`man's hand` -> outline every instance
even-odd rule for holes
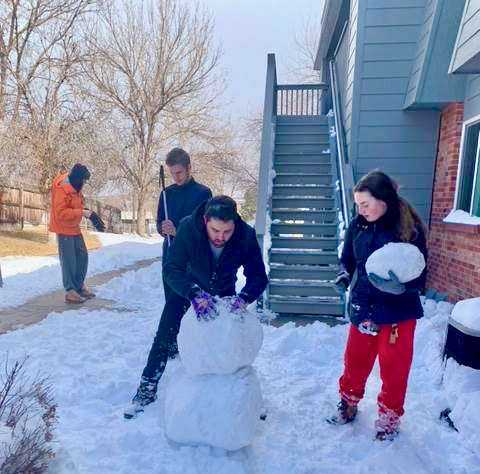
[[[235,295],[230,298],[229,307],[230,312],[238,314],[242,314],[246,311],[247,307],[247,303],[242,297],[238,295]]]
[[[161,222],[161,234],[164,235],[169,235],[173,237],[176,235],[176,229],[174,224],[172,220],[168,219]]]
[[[197,316],[197,320],[203,320],[207,321],[215,318],[218,314],[216,307],[215,302],[212,296],[208,293],[203,291],[199,291],[196,296],[192,300],[192,304]]]
[[[90,215],[89,217],[93,225],[96,229],[96,230],[100,232],[104,232],[105,230],[105,225],[101,218],[94,212],[90,210]]]
[[[385,279],[380,277],[373,273],[368,274],[368,278],[371,284],[381,291],[386,292],[392,294],[399,295],[405,292],[405,285],[400,282],[394,272],[391,269],[388,273],[391,279]]]

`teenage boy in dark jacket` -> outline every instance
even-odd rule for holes
[[[185,217],[191,215],[195,208],[200,204],[212,197],[211,189],[201,184],[197,183],[191,175],[191,162],[189,154],[184,150],[180,148],[174,148],[168,152],[166,159],[166,164],[173,179],[174,183],[165,189],[165,199],[162,191],[160,195],[157,214],[157,230],[165,239],[163,245],[163,254],[162,263],[164,268],[167,258],[169,249],[172,244],[175,237],[177,228],[181,220]],[[169,293],[171,291],[163,278],[165,298],[166,300]],[[164,202],[166,199],[167,205],[167,211],[166,213]]]
[[[265,289],[267,281],[263,260],[254,229],[247,225],[237,214],[235,201],[227,196],[217,196],[200,205],[191,216],[184,219],[178,229],[164,268],[164,278],[173,291],[168,296],[159,325],[138,390],[132,401],[132,405],[125,413],[125,418],[132,418],[148,404],[156,399],[157,384],[164,371],[168,358],[175,355],[177,351],[176,338],[179,330],[181,319],[192,302],[198,318],[207,320],[215,316],[215,305],[214,296],[224,297],[231,296],[231,309],[236,312],[243,311],[247,305],[257,299]],[[235,291],[236,273],[242,265],[246,279],[246,284],[237,296]]]

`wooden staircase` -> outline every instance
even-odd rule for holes
[[[343,298],[336,293],[332,283],[337,273],[337,206],[335,198],[335,177],[330,150],[330,140],[327,116],[276,116],[274,157],[273,166],[276,173],[271,201],[271,247],[269,253],[269,271],[268,306],[272,311],[283,314],[309,316],[342,316],[344,312]]]

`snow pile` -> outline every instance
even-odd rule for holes
[[[366,265],[366,270],[369,275],[373,273],[382,278],[390,280],[389,271],[393,271],[401,283],[405,283],[419,277],[425,268],[425,260],[423,255],[415,245],[401,242],[392,242],[385,245],[371,254],[367,260]]]
[[[180,357],[183,365],[175,375],[167,388],[165,404],[165,430],[168,438],[181,444],[203,444],[232,451],[245,447],[253,441],[262,407],[262,395],[256,371],[251,366],[261,347],[263,339],[263,330],[255,315],[248,310],[242,315],[229,312],[229,298],[217,300],[218,316],[210,320],[198,320],[191,306],[182,320],[177,340]]]
[[[182,319],[181,327],[177,338],[179,351],[183,365],[189,375],[218,374],[230,374],[243,367],[251,365],[255,359],[261,347],[263,340],[263,333],[261,325],[254,314],[248,311],[242,316],[230,313],[226,301],[220,299],[216,304],[219,311],[219,317],[207,322],[196,318],[195,310],[191,306]]]

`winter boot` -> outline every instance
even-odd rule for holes
[[[124,418],[128,419],[135,418],[137,414],[144,411],[143,407],[153,402],[158,398],[156,394],[158,381],[155,381],[146,377],[142,376],[141,379],[140,384],[130,406],[124,411]]]
[[[375,439],[380,441],[393,440],[397,436],[399,432],[400,418],[393,410],[388,410],[379,412],[379,418],[375,422],[375,427],[377,431]]]
[[[337,404],[337,412],[331,417],[326,420],[329,423],[335,425],[342,425],[354,421],[357,413],[357,405],[349,405],[346,401],[342,400]]]

